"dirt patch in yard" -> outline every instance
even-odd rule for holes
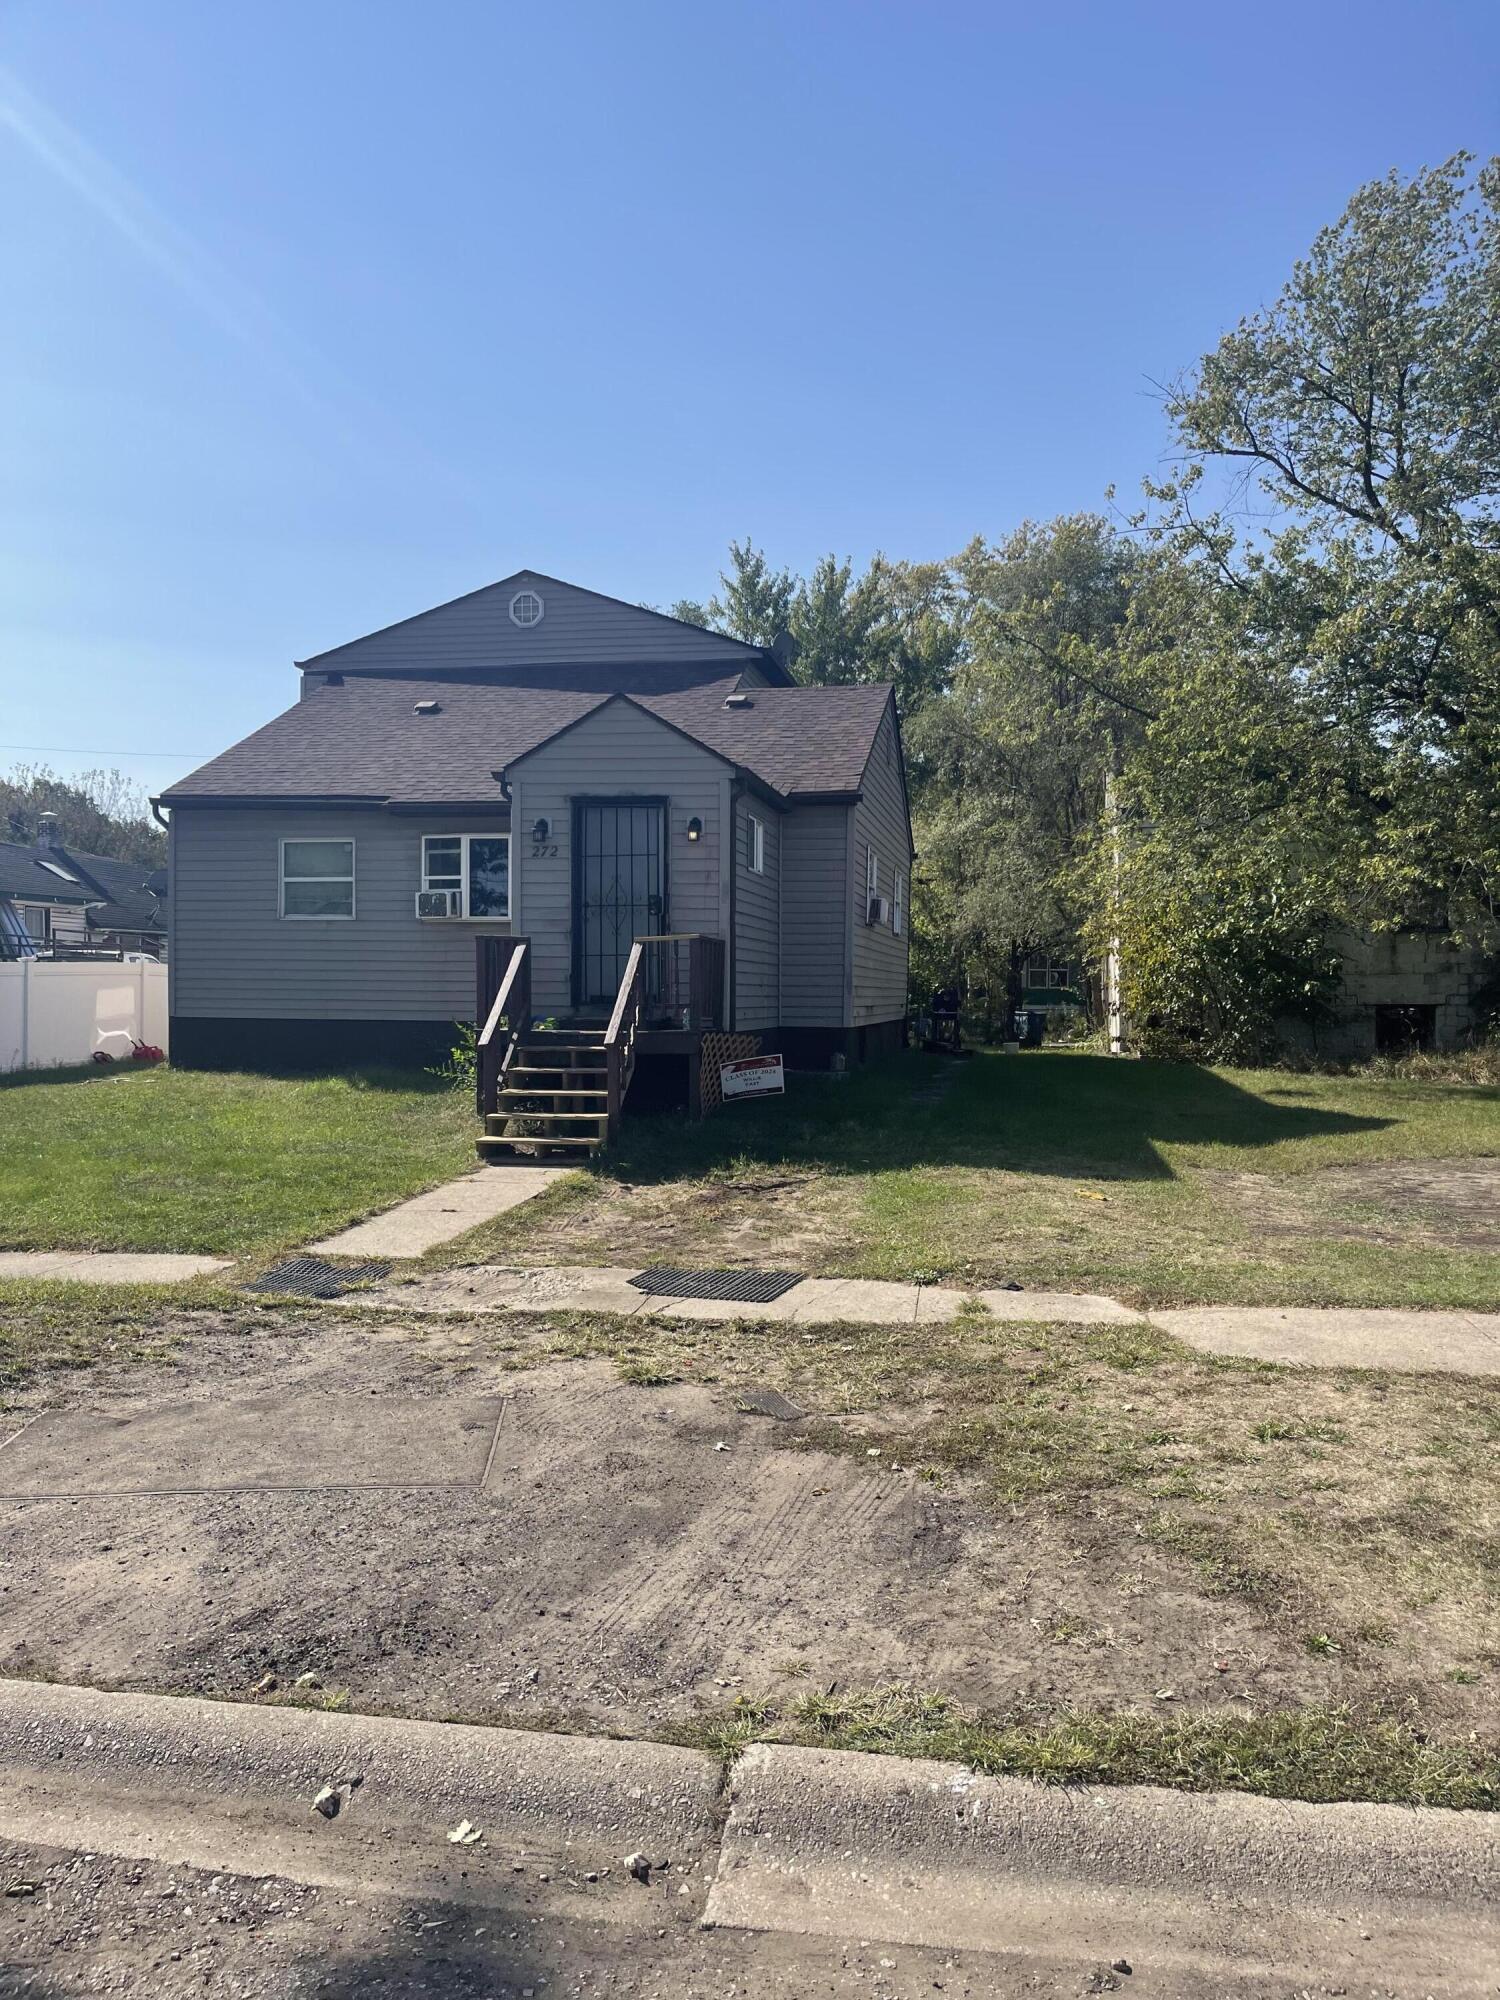
[[[857,1184],[817,1171],[791,1171],[744,1178],[709,1177],[639,1184],[580,1176],[549,1197],[470,1234],[429,1261],[474,1263],[493,1261],[644,1266],[660,1263],[729,1266],[766,1264],[768,1257],[779,1265],[812,1274],[848,1258],[855,1236],[851,1223],[861,1196]]]
[[[1223,1200],[1254,1224],[1286,1239],[1315,1237],[1337,1241],[1484,1251],[1500,1249],[1500,1158],[1362,1161],[1339,1164],[1295,1177],[1277,1177],[1248,1173],[1206,1175]]]
[[[365,1395],[383,1423],[399,1400],[415,1428],[497,1394],[507,1403],[487,1481],[460,1489],[329,1490],[332,1467],[314,1444],[287,1476],[324,1490],[109,1496],[0,1502],[0,1671],[243,1698],[273,1673],[277,1692],[436,1717],[569,1721],[638,1731],[671,1726],[746,1692],[910,1680],[982,1707],[1248,1702],[1259,1709],[1329,1698],[1349,1676],[1337,1661],[1312,1657],[1253,1603],[1209,1589],[1180,1552],[1126,1529],[1106,1504],[995,1508],[958,1469],[933,1482],[887,1426],[884,1444],[866,1444],[862,1418],[825,1396],[820,1435],[738,1409],[741,1374],[636,1387],[606,1360],[546,1358],[558,1330],[544,1325],[354,1326],[293,1318],[191,1336],[173,1362],[47,1382],[26,1401],[124,1419],[165,1402],[202,1404],[293,1396],[305,1414],[323,1399]],[[720,1374],[683,1353],[660,1373]],[[756,1360],[753,1337],[739,1333],[744,1362]]]

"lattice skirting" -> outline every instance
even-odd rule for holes
[[[704,1035],[700,1049],[700,1077],[701,1105],[704,1112],[721,1105],[723,1101],[720,1077],[721,1066],[758,1055],[761,1049],[761,1036],[754,1033],[711,1032]]]

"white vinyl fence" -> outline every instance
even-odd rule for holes
[[[130,962],[24,960],[0,963],[0,1071],[82,1063],[102,1049],[117,1060],[129,1058],[134,1040],[167,1049],[168,1035],[167,989],[168,971],[166,965],[143,958]]]

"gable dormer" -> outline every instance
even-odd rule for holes
[[[329,675],[468,678],[563,688],[577,679],[596,691],[651,692],[743,675],[750,684],[784,684],[789,677],[770,651],[527,569],[459,598],[299,662],[306,688],[323,684]]]

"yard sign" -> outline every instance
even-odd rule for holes
[[[784,1071],[782,1055],[776,1055],[739,1060],[722,1066],[720,1073],[723,1100],[784,1094]]]

